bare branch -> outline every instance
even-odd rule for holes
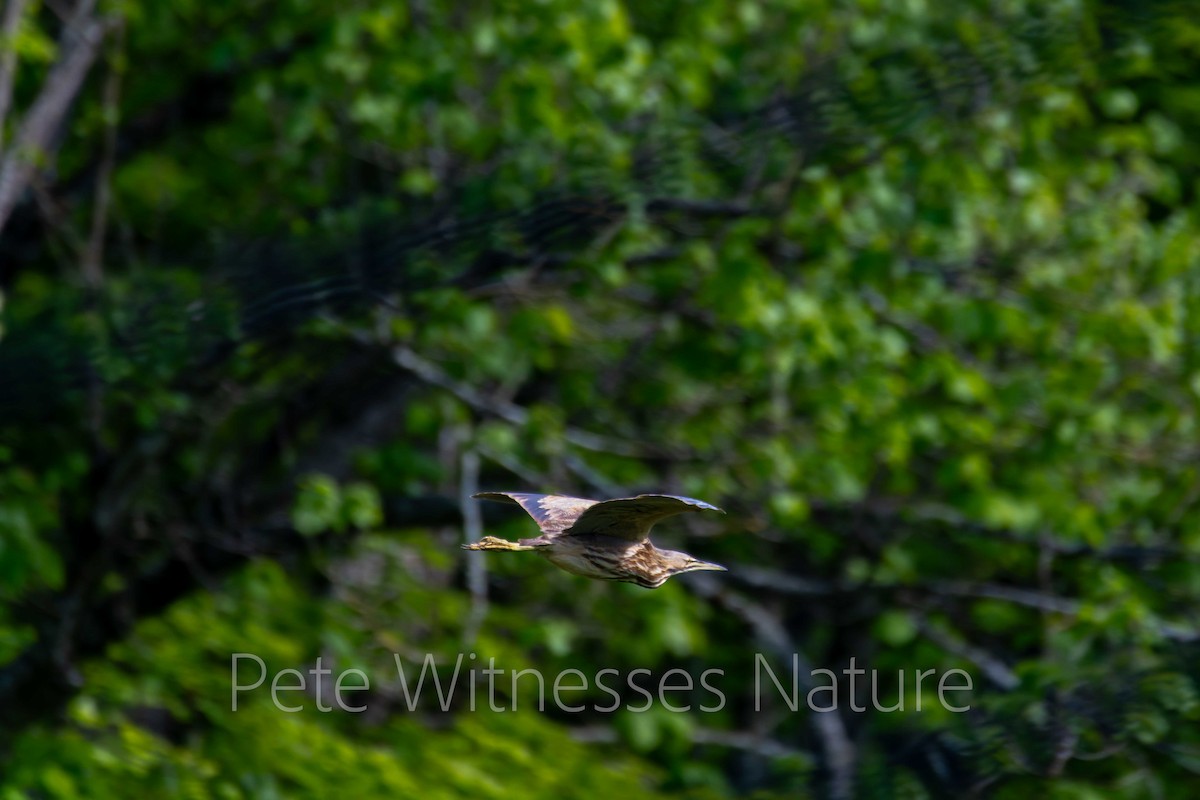
[[[460,461],[459,501],[463,522],[463,542],[468,543],[484,538],[480,504],[472,498],[479,490],[480,457],[476,450],[468,448],[462,454]],[[481,553],[467,554],[466,569],[466,583],[471,599],[470,613],[464,625],[463,642],[468,646],[474,642],[488,608],[486,560]]]
[[[4,125],[12,100],[12,93],[16,64],[16,37],[26,0],[8,0],[5,6],[3,18],[0,22],[0,154],[4,153],[3,146]]]
[[[811,757],[806,752],[774,739],[763,737],[751,732],[739,731],[725,731],[717,729],[699,728],[691,732],[692,742],[696,744],[709,744],[747,751],[768,758],[793,757]]]
[[[776,740],[760,736],[748,731],[729,731],[706,728],[698,728],[690,731],[690,738],[693,744],[721,746],[753,753],[768,759],[783,757],[810,757],[809,753]],[[571,728],[571,737],[577,741],[585,743],[613,743],[619,740],[618,732],[610,726],[596,725]]]
[[[918,630],[932,642],[948,652],[970,662],[980,669],[983,675],[999,688],[1005,691],[1010,691],[1018,686],[1020,681],[1016,675],[1002,660],[983,649],[973,645],[941,627],[931,623],[926,619],[918,617],[916,623]]]
[[[103,279],[103,260],[105,236],[111,199],[111,179],[116,157],[116,137],[119,120],[119,105],[120,87],[123,70],[124,19],[115,22],[115,43],[110,49],[111,54],[108,72],[104,83],[102,106],[105,126],[103,150],[97,177],[91,228],[87,247],[83,253],[82,270],[86,283],[93,288],[99,288]]]
[[[507,453],[498,451],[480,444],[476,444],[476,450],[483,456],[491,460],[510,472],[526,484],[534,487],[544,482],[542,476],[530,470]]]
[[[737,565],[732,574],[735,579],[749,586],[789,595],[808,596],[830,596],[859,592],[889,592],[899,590],[945,596],[999,600],[1050,613],[1078,616],[1084,605],[1082,601],[1034,590],[994,583],[930,579],[911,586],[816,580],[762,567]],[[1180,642],[1200,641],[1200,630],[1186,625],[1163,621],[1148,622],[1151,629],[1167,639]]]
[[[562,460],[567,469],[581,479],[611,497],[617,497],[623,494],[624,490],[601,473],[594,469],[576,454],[567,452],[562,455]]]
[[[393,362],[411,372],[426,383],[445,389],[476,410],[499,418],[518,426],[524,426],[529,421],[529,412],[525,408],[510,402],[486,396],[469,385],[448,375],[435,365],[406,347],[398,346],[392,349]],[[584,449],[630,457],[643,457],[647,454],[644,448],[637,444],[569,427],[564,430],[563,438],[568,442]]]
[[[1046,770],[1046,775],[1051,778],[1060,778],[1068,762],[1076,756],[1076,750],[1079,740],[1079,733],[1068,725],[1064,725],[1059,732],[1052,761]]]
[[[991,583],[973,583],[958,581],[931,581],[923,586],[935,593],[953,596],[982,598],[1001,600],[1051,613],[1057,613],[1070,616],[1079,616],[1085,604],[1078,600],[1021,588]],[[1146,623],[1149,628],[1167,639],[1180,642],[1200,641],[1200,630],[1189,626],[1163,621],[1151,620]]]
[[[938,504],[876,498],[859,503],[834,503],[814,499],[810,500],[814,520],[824,525],[835,526],[846,520],[869,520],[893,530],[908,530],[1005,541],[1048,549],[1056,555],[1138,563],[1162,559],[1197,561],[1200,557],[1178,546],[1160,545],[1131,545],[1117,544],[1104,547],[1096,547],[1078,542],[1063,541],[1061,536],[1050,530],[1032,531],[1027,533],[991,526],[974,520],[953,509]]]
[[[1082,606],[1080,601],[1016,587],[990,583],[974,583],[962,581],[929,581],[923,586],[936,594],[964,597],[983,598],[1000,600],[1048,612],[1074,616],[1078,614]]]
[[[703,200],[669,197],[658,197],[650,200],[647,204],[647,210],[652,212],[667,211],[678,211],[697,216],[730,217],[740,217],[752,214],[753,210],[749,205],[739,202]]]
[[[738,581],[754,588],[770,590],[792,595],[823,596],[851,592],[861,587],[857,584],[852,584],[842,581],[830,581],[803,577],[773,569],[739,564],[730,574]]]
[[[753,630],[757,639],[778,657],[789,660],[795,659],[799,682],[807,688],[811,688],[811,665],[778,617],[749,598],[730,591],[708,575],[696,573],[688,584],[701,596],[707,598],[743,619]],[[849,736],[843,721],[836,711],[812,713],[810,717],[811,723],[825,753],[825,761],[830,773],[829,796],[835,800],[848,800],[853,797],[857,757],[856,746]]]
[[[40,93],[20,125],[14,142],[0,162],[0,231],[3,228],[34,173],[38,163],[50,150],[52,141],[97,56],[111,21],[92,17],[91,12],[96,0],[81,0],[79,8],[64,32],[60,44],[60,59],[51,70]]]

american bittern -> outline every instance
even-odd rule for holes
[[[648,539],[651,527],[663,518],[686,512],[713,511],[724,513],[717,507],[692,498],[652,494],[602,501],[563,496],[525,493],[485,492],[472,495],[476,498],[519,504],[538,524],[542,535],[513,542],[491,536],[463,547],[470,550],[536,551],[559,568],[576,575],[603,580],[631,582],[646,588],[657,588],[673,575],[700,570],[725,571],[725,567],[697,559],[685,553],[657,548]]]

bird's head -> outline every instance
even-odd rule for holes
[[[662,577],[658,584],[675,575],[696,571],[727,571],[727,568],[718,564],[698,559],[684,552],[659,549],[658,553],[662,558],[662,568],[661,573]]]

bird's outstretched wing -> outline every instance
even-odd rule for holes
[[[536,521],[542,531],[548,533],[559,533],[574,525],[584,511],[599,501],[566,496],[526,493],[504,492],[483,492],[472,495],[476,498],[518,504]]]
[[[686,512],[711,511],[724,512],[715,506],[693,498],[666,495],[647,494],[629,498],[623,498],[593,503],[587,507],[574,523],[563,532],[567,535],[602,535],[638,541],[645,540],[654,524],[664,518]]]

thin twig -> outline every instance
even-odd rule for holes
[[[517,426],[525,426],[529,421],[529,411],[523,407],[507,401],[488,397],[471,386],[448,375],[435,365],[421,357],[407,347],[397,346],[392,349],[393,360],[399,366],[411,372],[425,382],[445,389],[476,410],[497,417]],[[562,437],[569,443],[584,449],[635,458],[647,455],[646,449],[637,444],[597,434],[567,426]]]
[[[1062,537],[1047,529],[1025,533],[992,526],[976,521],[953,509],[933,503],[914,503],[876,498],[868,501],[853,503],[835,503],[812,499],[810,503],[815,520],[828,525],[843,516],[866,518],[886,524],[890,529],[922,530],[927,528],[932,532],[999,540],[1049,549],[1056,555],[1118,561],[1139,562],[1158,559],[1197,561],[1200,557],[1180,547],[1164,545],[1113,545],[1106,547],[1095,547],[1084,543],[1062,541]]]
[[[477,451],[469,447],[463,451],[460,462],[459,502],[463,519],[463,543],[475,542],[484,537],[480,505],[472,496],[479,491],[479,479],[480,459]],[[486,559],[480,553],[468,554],[466,565],[466,583],[471,599],[471,608],[464,627],[463,637],[465,645],[470,646],[475,640],[488,608]]]
[[[2,230],[33,175],[39,162],[50,150],[53,138],[98,54],[101,44],[112,21],[90,16],[96,0],[80,0],[79,7],[64,32],[60,44],[61,57],[51,70],[39,94],[20,125],[14,142],[0,162],[0,230]]]
[[[1000,600],[1045,612],[1077,617],[1084,607],[1083,601],[1034,590],[994,583],[930,579],[911,586],[818,580],[793,575],[768,568],[736,565],[731,574],[733,578],[747,585],[788,595],[809,596],[830,596],[855,592],[887,592],[901,590],[944,596]],[[1200,630],[1191,626],[1165,621],[1148,622],[1150,629],[1167,639],[1180,642],[1200,641]]]
[[[575,454],[567,452],[562,455],[562,461],[565,467],[579,478],[611,497],[618,497],[625,493],[620,486],[610,480],[604,475],[587,464],[582,458]]]
[[[923,618],[918,617],[916,621],[917,628],[926,638],[946,651],[970,662],[980,669],[981,673],[1000,689],[1010,691],[1019,685],[1021,679],[999,658]]]
[[[0,23],[0,155],[4,152],[3,145],[4,125],[12,100],[12,93],[16,64],[16,37],[26,0],[8,0],[5,6],[3,19]]]
[[[498,464],[510,472],[527,485],[535,486],[543,483],[543,478],[520,463],[510,455],[481,445],[476,445],[477,452]]]
[[[764,737],[748,731],[729,731],[707,728],[691,729],[689,736],[693,744],[702,745],[715,745],[749,752],[769,759],[783,757],[809,757],[808,753],[777,740]],[[573,727],[569,733],[574,740],[585,743],[613,743],[619,740],[618,732],[610,726],[602,725]]]
[[[958,581],[931,581],[922,586],[938,594],[966,597],[974,597],[1000,600],[1051,613],[1057,613],[1074,617],[1080,614],[1084,606],[1083,601],[1020,588],[991,583],[973,583]],[[1150,620],[1146,622],[1148,628],[1167,639],[1180,642],[1200,641],[1200,630],[1186,625],[1162,621]]]
[[[115,33],[109,61],[109,67],[103,89],[102,112],[105,126],[102,155],[97,174],[92,222],[87,246],[83,254],[82,271],[86,284],[93,289],[98,289],[103,281],[104,244],[112,193],[111,180],[115,162],[117,132],[119,121],[120,84],[123,72],[124,19],[120,19],[114,24]]]
[[[953,581],[936,580],[923,583],[920,588],[925,588],[937,594],[964,597],[980,598],[1001,600],[1046,612],[1056,613],[1072,616],[1078,615],[1082,606],[1080,601],[1027,589],[991,583],[975,583],[964,581]]]
[[[792,595],[824,596],[852,592],[862,588],[860,584],[841,581],[832,581],[808,578],[777,570],[749,565],[737,565],[736,569],[730,573],[738,581],[754,588],[770,590]]]
[[[778,617],[748,597],[730,591],[708,574],[695,574],[689,584],[696,592],[739,617],[751,627],[757,639],[777,657],[795,661],[798,680],[807,688],[811,688],[811,665]],[[840,714],[836,710],[811,713],[810,720],[825,753],[825,761],[830,773],[828,796],[834,800],[848,800],[853,797],[857,759],[856,746],[850,738]]]

